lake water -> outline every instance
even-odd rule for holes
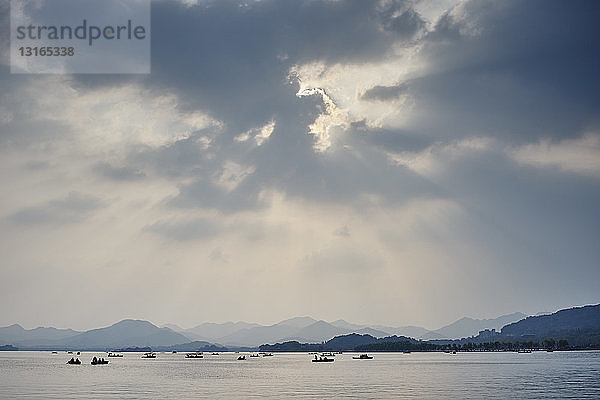
[[[459,353],[455,355],[443,353],[373,353],[374,360],[354,360],[351,353],[338,354],[333,363],[311,363],[311,355],[297,353],[275,354],[271,357],[249,358],[245,361],[238,361],[235,353],[222,353],[216,356],[205,353],[204,359],[186,359],[184,354],[157,353],[157,359],[141,359],[141,353],[125,353],[123,358],[110,358],[110,365],[90,366],[92,356],[107,356],[103,353],[86,352],[79,355],[82,365],[67,365],[66,361],[73,356],[64,352],[54,355],[49,352],[0,352],[0,398],[55,399],[191,399],[196,398],[219,399],[242,398],[314,398],[383,399],[390,398],[449,399],[600,399],[600,351],[583,352],[538,352],[523,354],[509,352],[487,353]]]

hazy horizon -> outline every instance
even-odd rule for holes
[[[0,2],[0,258],[0,326],[18,323],[25,327],[54,326],[81,330],[107,326],[127,317],[191,327],[206,321],[243,321],[271,324],[296,316],[394,326],[414,325],[433,330],[466,316],[480,319],[518,312],[529,314],[600,302],[600,95],[600,39],[600,2],[528,1],[315,0],[311,1],[155,0],[151,10],[151,74],[10,74],[8,1]],[[33,9],[23,6],[24,22]],[[50,3],[43,0],[33,4],[40,9]]]
[[[581,304],[562,307],[555,310],[547,311],[538,311],[534,313],[530,313],[519,311],[508,312],[496,315],[486,316],[478,316],[464,315],[455,319],[451,319],[437,326],[428,327],[408,322],[400,324],[391,324],[385,321],[379,322],[372,322],[356,321],[343,318],[321,318],[310,315],[294,315],[275,320],[268,320],[265,322],[251,320],[231,319],[222,319],[202,321],[189,325],[181,324],[176,321],[161,322],[157,322],[150,319],[131,316],[125,316],[111,322],[107,322],[103,325],[86,327],[76,327],[76,325],[68,325],[60,326],[51,324],[41,325],[26,325],[17,321],[8,324],[0,325],[2,327],[18,324],[25,329],[34,329],[40,327],[51,327],[59,329],[72,329],[78,331],[84,331],[106,327],[124,320],[138,320],[147,321],[159,327],[163,327],[167,325],[176,325],[180,328],[187,329],[193,328],[202,324],[207,323],[223,324],[228,323],[255,323],[264,326],[271,326],[290,319],[307,317],[312,318],[317,321],[325,321],[329,323],[341,320],[357,325],[370,326],[385,326],[394,328],[408,326],[414,326],[424,328],[430,331],[434,331],[451,324],[463,318],[471,318],[477,320],[495,319],[505,315],[509,315],[517,313],[522,313],[528,316],[532,316],[555,312],[563,309],[575,307],[580,307],[591,304]]]

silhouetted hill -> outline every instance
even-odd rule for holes
[[[276,325],[265,326],[261,326],[243,329],[226,336],[213,340],[227,346],[257,346],[263,343],[273,342],[282,340],[284,338],[289,338],[294,337],[298,329],[297,327],[281,324],[274,324]]]
[[[215,323],[207,322],[185,330],[177,331],[194,340],[205,340],[213,342],[218,341],[222,338],[226,337],[244,329],[249,329],[259,327],[260,324],[242,322],[235,322]]]
[[[347,333],[347,329],[337,327],[322,320],[319,320],[295,332],[294,337],[300,340],[311,342],[319,342],[323,341],[328,340],[340,334]]]
[[[438,339],[455,339],[468,337],[479,334],[478,332],[488,329],[500,330],[505,325],[522,319],[526,317],[526,315],[522,313],[519,312],[511,314],[505,315],[492,319],[475,319],[467,317],[464,317],[448,325],[434,331],[418,336],[419,339],[427,340]]]
[[[175,332],[168,328],[160,328],[147,321],[126,319],[108,327],[90,330],[79,334],[53,343],[52,345],[75,349],[104,349],[111,350],[120,347],[127,347],[138,346],[147,347],[166,346],[189,342],[189,339],[183,335]]]
[[[359,334],[353,333],[351,334],[337,336],[323,343],[301,343],[297,341],[289,341],[281,343],[271,344],[264,344],[259,347],[260,351],[271,352],[282,352],[327,351],[352,351],[362,345],[389,342],[406,341],[410,343],[419,343],[415,339],[399,336],[392,336],[381,338],[377,338],[367,334]]]
[[[600,304],[561,310],[553,314],[528,317],[518,322],[512,323],[503,327],[501,331],[501,335],[521,336],[526,335],[545,336],[558,333],[577,332],[587,332],[596,331],[600,332]]]
[[[51,327],[39,327],[28,331],[18,324],[14,324],[9,326],[0,328],[0,344],[31,345],[72,337],[80,333],[71,329],[59,329]]]

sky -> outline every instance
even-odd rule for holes
[[[600,107],[600,3],[593,1],[404,1],[400,0],[208,1],[153,1],[151,13],[151,74],[100,74],[18,75],[9,73],[8,2],[0,2],[0,323],[89,329],[132,318],[191,327],[204,322],[245,321],[270,324],[295,316],[393,326],[420,325],[433,330],[462,317],[489,318],[518,311],[530,314],[578,305],[600,303]]]

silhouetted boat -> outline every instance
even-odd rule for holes
[[[81,364],[81,361],[78,359],[71,358],[67,363],[68,364],[77,365]]]
[[[109,352],[107,357],[124,357],[122,356],[124,355],[120,354]]]
[[[273,354],[271,353],[265,353],[261,356],[266,357],[273,356]]]
[[[259,355],[257,354],[251,354],[250,357],[259,357]]]
[[[58,354],[58,352],[56,351],[52,351],[52,354]]]
[[[186,358],[191,358],[198,359],[203,358],[203,354],[200,352],[201,353],[195,352],[197,353],[190,353],[186,354]]]
[[[91,362],[91,365],[105,365],[109,363],[109,361],[108,360],[104,360],[104,358],[100,358],[94,357],[93,358]]]
[[[219,353],[212,353],[211,355],[215,356],[219,355]]]
[[[156,358],[156,354],[152,352],[147,352],[149,353],[145,353],[141,358]]]
[[[244,356],[240,356],[236,359],[241,360],[246,360],[246,357]]]
[[[320,356],[318,359],[316,355],[315,354],[315,358],[311,360],[313,361],[311,362],[332,362],[336,360],[333,358],[328,358],[325,356]]]
[[[373,357],[372,356],[368,356],[368,354],[362,354],[358,356],[354,356],[351,358],[356,359],[373,359]]]
[[[174,350],[173,352],[172,350],[172,354],[176,354],[178,352]]]

